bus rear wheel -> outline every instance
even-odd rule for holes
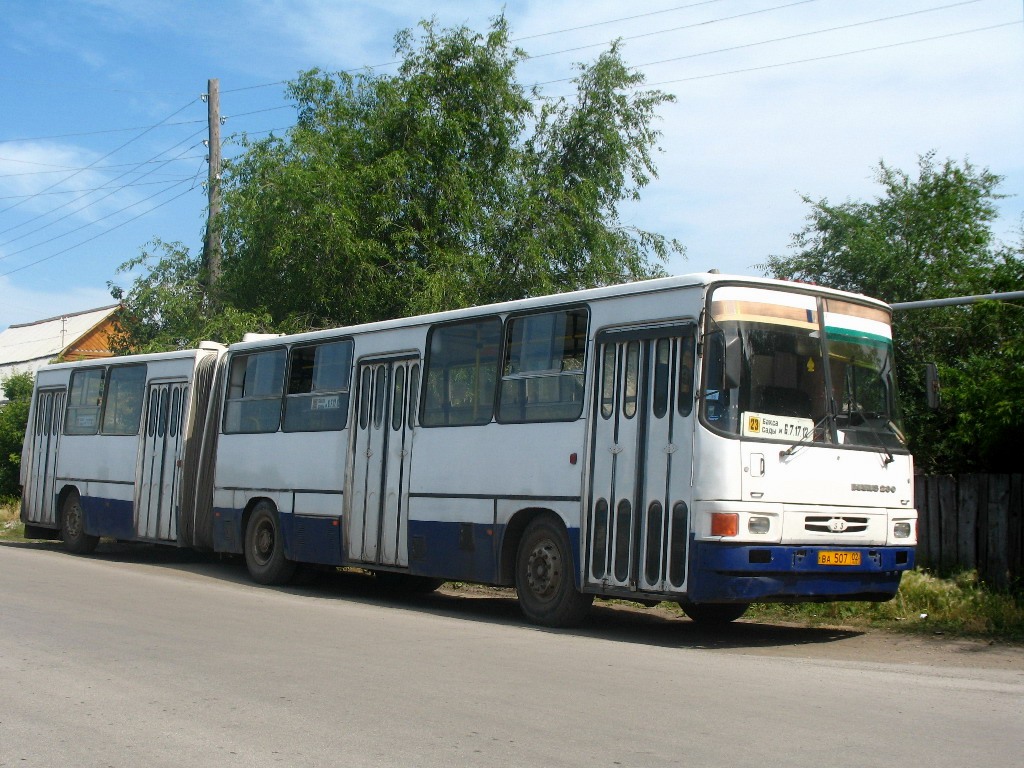
[[[244,554],[248,571],[253,580],[259,583],[269,585],[282,585],[288,583],[295,574],[298,565],[285,557],[283,538],[276,509],[270,502],[260,501],[254,508],[246,527]]]
[[[713,603],[692,603],[680,600],[679,605],[691,620],[699,624],[711,626],[727,624],[743,616],[750,604],[746,603],[731,603],[727,604]]]
[[[575,587],[570,546],[567,533],[561,522],[549,515],[542,515],[529,522],[518,549],[515,573],[515,582],[521,609],[529,621],[540,625],[554,627],[566,627],[578,625],[586,615],[593,601],[593,595],[578,592]]]
[[[99,542],[99,537],[87,534],[85,530],[85,519],[78,491],[70,491],[65,498],[61,507],[61,537],[67,550],[75,554],[90,554],[95,550]]]

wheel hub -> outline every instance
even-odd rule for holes
[[[540,543],[530,554],[527,565],[527,582],[532,592],[539,597],[550,597],[556,590],[561,578],[561,560],[556,547],[551,541]]]

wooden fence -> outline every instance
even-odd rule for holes
[[[945,573],[963,569],[977,569],[980,578],[995,589],[1020,588],[1024,583],[1024,523],[1024,496],[1022,490],[1024,474],[966,474],[915,477],[915,502],[919,515],[917,560],[920,565]]]

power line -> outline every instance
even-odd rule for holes
[[[796,1],[781,5],[703,21],[666,29],[658,30],[641,34],[618,38],[624,41],[640,39],[662,34],[690,29],[752,16],[816,2],[819,0],[794,0]],[[612,41],[603,41],[598,43],[590,44],[541,54],[533,55],[527,57],[530,61],[552,56],[605,46]]]
[[[1,243],[0,247],[4,246],[30,235],[67,218],[81,211],[106,199],[122,189],[116,188],[98,199],[48,224]],[[52,209],[4,230],[0,230],[1,235],[19,228],[38,220],[87,197],[89,193],[85,193],[77,198],[66,202]],[[200,134],[202,129],[155,155],[151,160],[156,159]],[[139,179],[143,178],[178,158],[170,158],[139,176]],[[140,163],[110,180],[112,183],[136,171],[143,164]],[[178,155],[191,150],[196,145],[192,145]]]
[[[160,125],[183,111],[195,102],[192,100],[166,117],[166,118],[155,125],[148,128],[121,145],[96,160],[83,168],[76,171],[64,178],[55,182],[48,187],[39,191],[43,192],[48,191],[83,172],[91,168],[104,159],[111,156],[127,146],[141,138]],[[0,210],[0,214],[7,212],[27,201],[24,200]]]
[[[18,199],[26,197],[51,196],[84,192],[93,192],[102,191],[113,188],[108,185],[87,189],[78,189],[51,191],[43,193],[34,193],[26,195],[16,195],[0,196],[0,200],[13,199]],[[121,186],[116,189],[122,189],[130,187],[164,185],[190,179],[192,176],[181,177],[176,175],[174,178],[157,181],[139,182],[132,182]]]
[[[690,54],[633,65],[632,68],[637,69],[692,59],[715,54],[735,51],[822,34],[899,19],[976,3],[982,0],[962,0],[960,2],[884,17],[857,22],[775,38]],[[567,77],[535,84],[538,86],[570,81],[575,78]]]
[[[644,87],[654,87],[671,84],[699,80],[784,67],[793,65],[816,62],[864,53],[872,52],[949,38],[1024,24],[1024,20],[1009,22],[939,35],[832,54],[766,65],[745,68],[721,72],[644,84]]]
[[[168,127],[204,123],[207,121],[203,120],[190,120],[188,121],[182,121],[170,122],[162,121],[154,125],[125,128],[108,129],[84,132],[67,133],[63,134],[31,137],[0,139],[0,143],[13,143],[48,140],[63,138],[69,138],[135,131],[160,127]]]
[[[159,204],[96,235],[57,252],[4,273],[0,273],[0,277],[5,277],[31,267],[50,260],[112,232],[166,205],[179,199],[193,190],[195,186],[191,186],[181,193]]]
[[[592,28],[657,15],[713,4],[723,0],[701,0],[703,1],[685,5],[623,17],[557,30],[514,38],[509,41],[517,42]]]
[[[57,170],[43,171],[37,171],[9,174],[0,174],[0,178],[11,178],[25,176],[42,175],[58,173],[62,173],[71,170],[104,170],[128,167],[137,167],[141,165],[153,163],[161,163],[164,161],[148,160],[147,161],[105,165],[95,165],[87,167],[57,166]],[[192,155],[176,158],[179,160],[188,160],[206,156],[204,155]],[[44,192],[39,192],[33,194],[47,194]]]
[[[0,260],[15,256],[62,238],[93,225],[97,223],[120,213],[122,213],[142,203],[159,196],[168,190],[166,189],[159,191],[148,197],[142,199],[120,209],[68,231],[13,252],[4,254],[0,254]],[[172,189],[181,184],[190,180],[186,179],[170,186],[168,189]],[[24,235],[2,244],[4,245],[13,242],[25,236]],[[69,214],[57,220],[58,221],[68,218],[71,214]],[[47,227],[41,227],[29,234],[39,231]],[[102,199],[109,197],[113,192],[103,197]],[[52,226],[55,222],[45,226]]]

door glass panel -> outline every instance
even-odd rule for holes
[[[669,389],[669,378],[671,343],[669,339],[659,339],[656,344],[654,366],[653,397],[653,415],[657,418],[663,418],[666,414],[668,409]]]
[[[626,375],[623,404],[623,413],[627,419],[633,418],[637,411],[637,403],[639,384],[639,358],[640,346],[638,341],[632,341],[627,345],[626,358]]]
[[[387,368],[384,366],[379,366],[376,372],[376,379],[374,393],[374,427],[379,428],[383,422],[384,414],[384,409],[387,381]]]
[[[404,367],[398,367],[394,373],[394,389],[392,403],[391,425],[393,430],[398,431],[403,425],[403,417],[405,409],[405,390],[406,372]]]
[[[650,504],[648,511],[645,574],[648,584],[654,584],[660,580],[661,560],[661,538],[663,511],[660,501],[655,501]]]
[[[608,514],[608,502],[603,498],[598,500],[595,506],[592,523],[592,539],[593,543],[592,572],[595,578],[600,579],[605,576],[607,567]]]
[[[616,516],[616,535],[614,568],[615,578],[619,581],[625,581],[629,572],[630,550],[630,536],[632,525],[632,513],[630,500],[622,499],[618,505]]]

